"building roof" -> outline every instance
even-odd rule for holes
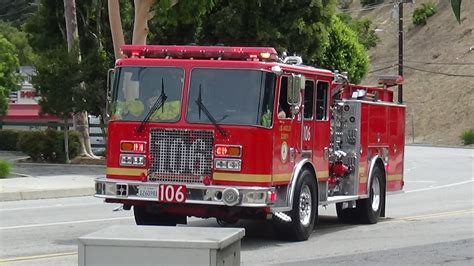
[[[6,115],[0,117],[1,120],[8,121],[58,121],[59,119],[54,116],[46,114],[44,115],[40,115],[40,106],[37,104],[9,104],[9,108]]]

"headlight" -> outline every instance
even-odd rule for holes
[[[125,154],[121,154],[120,157],[120,165],[123,166],[144,166],[145,164],[145,155],[135,155]]]
[[[218,170],[236,171],[240,171],[241,169],[241,160],[239,159],[222,159],[218,158],[220,159],[215,159],[215,169]]]

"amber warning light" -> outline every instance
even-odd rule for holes
[[[218,156],[237,157],[241,157],[241,147],[239,146],[220,145],[219,145],[216,145],[215,148],[215,155]]]
[[[130,141],[122,141],[120,145],[120,148],[122,152],[143,153],[145,153],[146,142]]]

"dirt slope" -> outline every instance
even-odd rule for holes
[[[425,0],[416,0],[414,4],[404,4],[404,25],[405,39],[404,43],[405,69],[404,100],[407,106],[406,135],[407,143],[454,144],[462,144],[459,137],[465,129],[474,128],[474,6],[471,0],[463,2],[461,18],[462,22],[460,26],[455,19],[450,6],[450,1],[444,0],[431,0],[438,5],[438,12],[427,20],[427,25],[421,26],[414,26],[412,22],[412,14],[415,8],[429,1]],[[355,11],[361,6],[357,3],[352,5],[352,15],[359,16],[366,16],[373,20],[378,29],[377,32],[382,41],[370,51],[371,63],[371,71],[394,65],[395,67],[386,70],[369,73],[363,83],[375,83],[380,74],[397,74],[398,50],[398,21],[392,5],[382,6],[370,11]],[[458,75],[468,75],[472,77],[453,76],[422,72],[408,67],[429,71],[446,73]],[[386,5],[393,1],[385,0]]]

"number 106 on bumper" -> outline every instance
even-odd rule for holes
[[[157,193],[158,201],[165,202],[176,202],[178,203],[185,202],[186,198],[186,186],[182,185],[159,185],[157,189]]]
[[[157,187],[147,186],[138,186],[138,191],[137,196],[145,198],[154,198],[161,202],[170,202],[181,203],[186,201],[186,186],[182,185],[176,185],[162,184]]]

